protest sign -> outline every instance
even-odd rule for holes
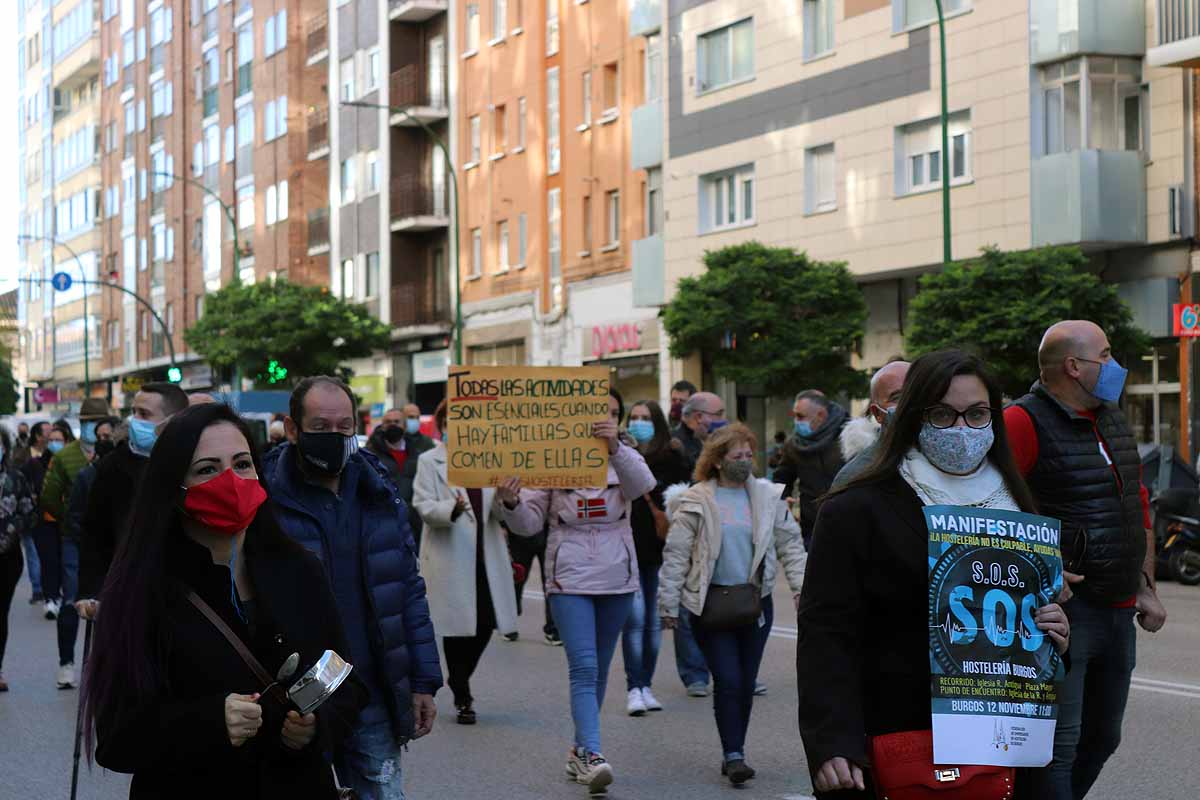
[[[472,488],[492,487],[512,476],[519,476],[527,488],[571,488],[607,486],[608,452],[605,443],[591,435],[592,424],[608,419],[609,372],[607,368],[558,368],[455,366],[449,370],[447,420],[448,475],[450,484]]]
[[[955,506],[927,506],[924,511],[929,533],[929,616],[934,763],[1042,767],[1051,761],[1057,714],[1057,680],[1061,680],[1062,663],[1050,636],[1039,630],[1034,619],[1035,609],[1055,601],[1062,587],[1059,520],[1011,511]]]

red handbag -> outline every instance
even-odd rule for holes
[[[880,800],[1012,800],[1014,787],[1015,771],[1012,767],[966,765],[936,765],[933,761],[933,739],[931,730],[901,732],[871,737],[870,744],[876,793]]]

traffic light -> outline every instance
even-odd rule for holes
[[[267,367],[267,379],[269,383],[274,384],[286,380],[289,371],[276,360],[269,360]]]
[[[173,366],[167,370],[167,378],[170,383],[180,383],[182,379],[182,372],[180,368]]]

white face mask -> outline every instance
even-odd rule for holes
[[[991,426],[978,429],[965,426],[940,429],[925,422],[919,434],[918,441],[920,449],[928,461],[940,470],[952,475],[967,475],[977,470],[987,456],[994,442],[994,434]]]

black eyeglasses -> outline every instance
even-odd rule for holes
[[[991,426],[993,415],[993,408],[986,406],[974,406],[961,412],[947,405],[940,404],[926,408],[924,412],[924,420],[932,426],[939,429],[947,429],[955,426],[959,418],[963,419],[968,426],[974,429],[983,429]]]

